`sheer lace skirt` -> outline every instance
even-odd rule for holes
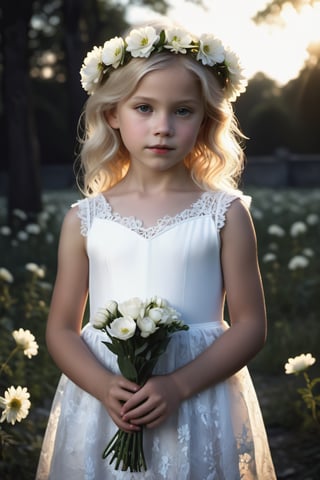
[[[244,368],[228,380],[195,396],[182,404],[178,412],[167,420],[161,427],[152,430],[144,429],[144,449],[148,470],[143,473],[117,472],[107,459],[102,459],[102,453],[108,442],[116,432],[117,428],[100,402],[79,388],[63,375],[60,380],[54,400],[43,444],[36,480],[106,480],[143,480],[147,479],[158,480],[272,480],[276,478],[273,467],[264,426],[257,398],[247,369]],[[156,366],[155,374],[162,374],[173,370],[185,364],[198,355],[228,328],[226,324],[212,322],[191,327],[189,331],[174,334],[165,353]],[[102,363],[111,370],[118,373],[117,360],[101,342],[104,338],[100,332],[89,326],[82,331],[83,338]]]

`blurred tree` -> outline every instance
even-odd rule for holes
[[[77,121],[85,97],[79,85],[79,70],[81,66],[84,51],[91,47],[95,42],[112,35],[127,26],[125,16],[127,7],[134,4],[147,6],[158,12],[165,13],[167,6],[166,0],[129,0],[116,3],[111,0],[19,0],[14,2],[3,0],[0,6],[1,28],[1,50],[3,62],[2,80],[3,90],[3,115],[6,127],[5,144],[6,156],[4,164],[9,176],[8,189],[8,203],[9,219],[14,208],[22,209],[31,216],[41,210],[41,192],[38,144],[31,98],[30,77],[50,80],[54,78],[56,82],[68,84],[68,94],[64,97],[69,100],[65,113],[69,114],[70,135],[66,135],[66,141],[75,136]],[[54,142],[58,141],[53,132]]]
[[[290,118],[287,111],[283,107],[278,99],[277,103],[276,101],[263,102],[259,104],[251,110],[248,120],[248,135],[250,139],[247,150],[247,155],[268,155],[272,154],[279,149],[289,149],[292,136],[292,128]]]
[[[8,209],[10,213],[15,208],[23,209],[31,215],[40,211],[41,207],[39,164],[39,154],[33,112],[28,69],[28,27],[32,12],[33,0],[18,0],[14,3],[7,1],[3,1],[2,8],[1,24],[2,30],[3,84],[3,110],[5,115],[6,157],[6,163],[9,173],[8,196]],[[11,219],[9,215],[10,224]]]
[[[260,72],[250,79],[245,93],[240,96],[235,104],[235,112],[240,121],[240,125],[245,134],[248,134],[247,130],[250,122],[249,120],[250,112],[258,105],[264,102],[267,102],[275,98],[279,98],[281,94],[281,90],[273,79],[268,78],[265,74]]]
[[[278,20],[278,17],[282,9],[286,4],[290,4],[298,11],[303,7],[307,5],[313,5],[320,2],[318,0],[270,0],[262,9],[258,11],[254,17],[254,20],[258,23],[267,21],[272,23]]]
[[[243,132],[248,138],[246,145],[246,155],[260,155],[273,154],[276,149],[282,148],[291,149],[291,139],[295,137],[292,134],[294,125],[290,118],[282,98],[282,89],[277,85],[275,81],[269,78],[264,73],[258,73],[250,80],[246,92],[240,97],[235,105],[235,111],[239,120],[240,126]]]
[[[282,93],[283,105],[289,115],[292,128],[291,140],[289,140],[292,149],[300,153],[319,153],[320,149],[320,92],[319,88],[320,82],[320,42],[310,45],[308,49],[309,57],[306,62],[298,77],[292,80],[282,88]],[[264,8],[257,12],[254,19],[257,23],[267,22],[270,23],[279,23],[281,10],[289,4],[298,12],[307,6],[312,6],[316,4],[320,4],[320,0],[273,0],[268,2]]]

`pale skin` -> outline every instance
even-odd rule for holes
[[[143,425],[149,428],[157,427],[178,409],[181,402],[229,377],[243,367],[263,346],[266,334],[266,318],[263,292],[257,259],[256,237],[249,212],[240,200],[235,200],[226,214],[226,223],[221,232],[221,259],[225,292],[227,296],[231,327],[202,354],[179,370],[167,375],[153,377],[142,387],[108,371],[99,362],[80,337],[83,315],[88,293],[88,263],[85,238],[80,235],[80,223],[75,207],[67,213],[62,227],[58,255],[58,269],[48,321],[46,338],[49,351],[60,369],[75,383],[101,401],[117,426],[126,431],[137,431]],[[163,215],[174,215],[187,207],[197,199],[201,192],[191,179],[183,164],[183,157],[193,148],[204,117],[200,89],[193,76],[181,66],[146,74],[133,95],[119,104],[116,109],[106,115],[106,119],[113,129],[118,129],[131,155],[130,170],[123,180],[105,193],[114,210],[124,216],[133,215],[143,220],[145,226],[153,225]]]

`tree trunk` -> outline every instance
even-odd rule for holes
[[[5,123],[7,147],[7,160],[9,178],[8,187],[8,204],[9,222],[12,216],[12,210],[16,208],[24,210],[30,218],[41,210],[41,195],[39,158],[38,145],[33,114],[29,74],[28,32],[30,19],[32,14],[32,0],[21,0],[13,3],[5,1],[2,7],[2,33],[3,55],[3,90]]]
[[[84,103],[87,97],[82,88],[80,82],[80,71],[83,59],[83,45],[80,32],[79,23],[83,6],[83,0],[64,0],[63,5],[63,12],[65,28],[65,47],[66,59],[68,96],[70,109],[70,138],[74,146],[77,133],[77,127],[80,114]],[[74,154],[74,149],[70,149],[70,156]]]

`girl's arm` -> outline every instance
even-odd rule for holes
[[[249,212],[240,200],[235,200],[227,212],[226,224],[221,233],[221,262],[231,324],[230,328],[206,350],[191,362],[167,376],[152,377],[147,384],[131,398],[123,408],[124,418],[138,424],[146,424],[150,427],[154,427],[159,424],[179,406],[180,402],[191,397],[197,393],[225,379],[241,369],[251,359],[257,354],[264,344],[266,336],[266,318],[264,298],[257,258],[257,250],[255,233]]]
[[[80,335],[88,290],[88,260],[85,247],[85,239],[80,233],[80,221],[77,215],[77,206],[67,213],[61,231],[58,254],[58,269],[49,314],[46,332],[47,347],[56,364],[72,381],[98,399],[105,405],[116,424],[124,430],[132,431],[134,428],[121,418],[120,413],[122,402],[126,401],[138,389],[137,385],[109,372],[96,358],[82,339]]]

